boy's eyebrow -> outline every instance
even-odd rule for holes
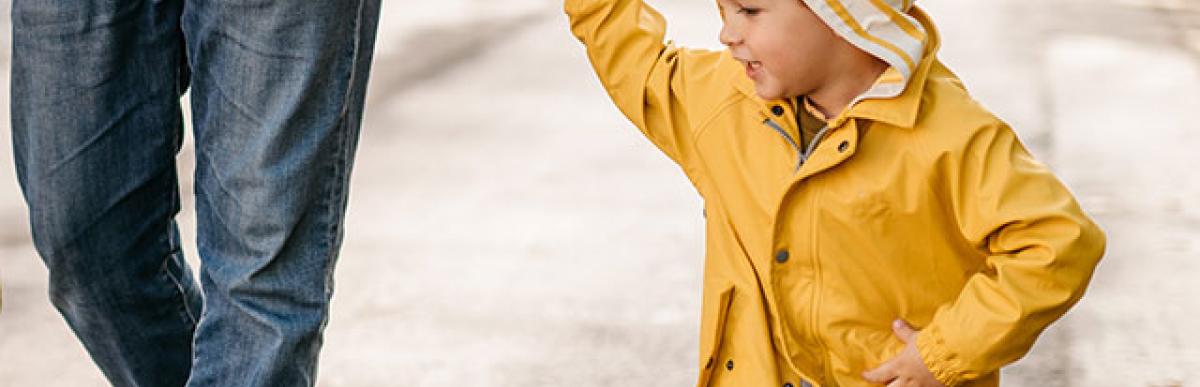
[[[723,13],[730,9],[736,10],[745,6],[742,0],[720,0],[717,2],[719,10]]]

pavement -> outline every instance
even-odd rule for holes
[[[319,386],[686,386],[694,382],[703,240],[702,204],[682,173],[635,131],[606,99],[554,0],[448,0],[386,4],[354,180],[337,288],[320,367]],[[1018,130],[1026,144],[1062,178],[1109,234],[1109,249],[1086,296],[1065,318],[1050,328],[1027,357],[1004,370],[1005,386],[1200,386],[1200,331],[1186,328],[1200,317],[1200,223],[1200,178],[1193,172],[1200,135],[1190,116],[1200,108],[1200,6],[1195,0],[1110,0],[986,1],[920,0],[946,37],[941,56],[980,100]],[[107,384],[46,299],[46,273],[30,246],[23,205],[13,177],[8,129],[0,131],[0,278],[5,301],[0,316],[0,386],[102,386]],[[670,37],[683,45],[715,47],[718,22],[710,1],[653,0],[672,22]],[[188,200],[180,217],[187,241],[193,239],[194,216]],[[191,153],[180,154],[180,169],[190,175]],[[0,77],[0,96],[7,96],[8,75]],[[0,64],[7,75],[8,49],[3,49]],[[7,47],[9,28],[0,28],[0,41]],[[0,123],[8,122],[7,103],[2,103]],[[194,246],[184,246],[195,266]]]

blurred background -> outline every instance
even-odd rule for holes
[[[319,375],[319,386],[687,386],[694,385],[703,245],[701,202],[681,172],[621,117],[598,84],[578,43],[571,37],[558,0],[385,0],[367,112],[353,184],[347,231]],[[979,100],[1011,124],[1037,156],[1052,167],[1109,234],[1109,249],[1084,300],[1045,334],[1029,355],[1004,371],[1005,386],[1200,386],[1200,173],[1200,0],[917,0],[937,21],[945,40],[941,56]],[[14,176],[8,123],[9,1],[0,0],[0,127],[0,274],[4,303],[0,318],[0,386],[101,386],[107,384],[47,299],[47,273],[32,249],[24,207]],[[672,21],[669,37],[684,45],[716,48],[719,23],[712,0],[650,0]],[[180,217],[187,241],[195,238],[190,200]],[[180,154],[183,176],[191,175],[192,153]],[[195,267],[194,245],[185,246]]]

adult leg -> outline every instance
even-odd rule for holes
[[[182,386],[190,373],[192,335],[200,312],[201,296],[182,257],[174,217],[180,208],[174,157],[181,143],[181,115],[179,98],[187,82],[179,20],[181,1],[111,1],[13,0],[13,40],[11,100],[13,137],[18,176],[29,207],[34,243],[50,272],[50,298],[111,383],[118,386]]]
[[[342,237],[349,176],[356,146],[380,0],[272,0],[188,0],[183,17],[189,57],[194,72],[192,96],[197,149],[196,191],[199,226],[198,246],[202,260],[201,279],[206,295],[204,313],[197,331],[194,370],[188,386],[290,386],[313,385],[332,289],[332,274]]]

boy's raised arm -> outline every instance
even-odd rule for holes
[[[719,56],[718,52],[682,49],[663,42],[667,23],[659,13],[641,0],[566,0],[564,8],[570,20],[572,33],[586,46],[588,56],[601,82],[616,105],[651,141],[686,170],[692,149],[693,132],[686,113],[689,109],[684,78],[701,69],[715,69]]]
[[[938,380],[951,387],[990,373],[1024,355],[1041,332],[1080,299],[1104,250],[1104,234],[1082,211],[1070,193],[1045,166],[1034,160],[1006,125],[994,125],[974,133],[962,151],[938,162],[963,237],[988,251],[987,262],[982,272],[971,277],[956,301],[940,309],[918,337],[917,346],[922,358]]]

